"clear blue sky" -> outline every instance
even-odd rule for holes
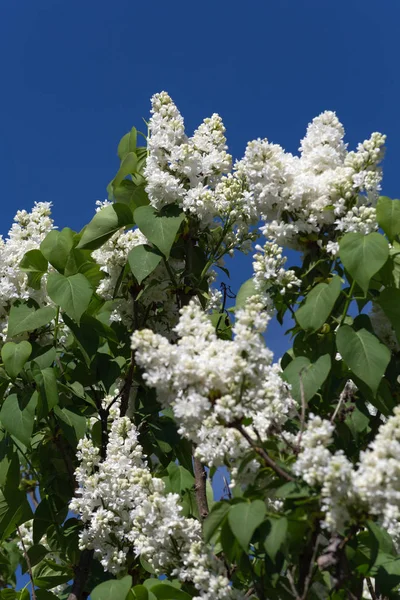
[[[35,200],[53,201],[56,224],[80,229],[92,216],[95,201],[106,197],[105,187],[117,169],[116,147],[120,138],[133,124],[141,126],[141,117],[148,117],[150,95],[159,90],[168,90],[182,111],[189,131],[212,112],[220,112],[226,126],[230,149],[235,157],[240,157],[248,140],[261,135],[295,153],[308,122],[324,109],[335,110],[345,126],[350,147],[376,130],[388,133],[388,151],[385,163],[384,193],[396,196],[400,146],[399,99],[400,95],[399,54],[400,3],[396,0],[337,0],[333,2],[317,0],[264,0],[158,1],[24,0],[2,3],[0,10],[0,47],[2,79],[0,148],[2,213],[1,230],[4,234],[18,208],[29,209]],[[243,261],[237,259],[234,284],[249,275],[242,270]],[[273,327],[271,346],[280,351],[282,338]]]

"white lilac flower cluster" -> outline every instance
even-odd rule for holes
[[[283,246],[299,249],[306,240],[314,241],[333,255],[337,252],[337,239],[341,233],[356,231],[365,234],[377,229],[375,210],[382,175],[379,164],[383,159],[385,136],[374,132],[369,139],[359,144],[356,152],[348,152],[344,140],[344,129],[333,111],[325,111],[309,124],[305,138],[300,143],[300,156],[294,156],[266,139],[259,139],[249,142],[243,158],[231,170],[231,158],[226,151],[225,129],[218,114],[205,120],[190,139],[186,136],[182,116],[167,93],[162,92],[152,97],[152,116],[149,123],[148,156],[145,172],[150,203],[157,208],[176,202],[189,214],[198,218],[201,227],[206,227],[216,218],[231,222],[231,246],[248,245],[249,231],[261,220],[265,222],[262,230],[267,239]]]
[[[326,246],[329,242],[328,250],[336,251],[335,232],[359,231],[365,234],[377,228],[374,205],[377,199],[382,175],[379,165],[383,157],[384,134],[373,133],[370,139],[359,145],[356,152],[348,152],[343,141],[344,129],[334,112],[326,111],[314,119],[308,127],[306,136],[301,142],[299,157],[285,152],[281,147],[264,140],[259,139],[249,143],[243,159],[235,165],[237,175],[244,181],[258,215],[266,222],[262,229],[265,236],[281,245],[300,248],[302,238],[313,233],[321,246]]]
[[[244,427],[253,440],[257,435],[263,440],[267,439],[272,428],[277,429],[283,424],[294,407],[294,403],[285,384],[281,379],[279,366],[272,363],[272,354],[265,344],[262,335],[270,318],[265,308],[266,298],[254,295],[247,303],[246,308],[238,311],[234,329],[235,338],[231,341],[219,339],[209,318],[194,301],[182,309],[179,324],[174,328],[179,340],[173,345],[167,339],[148,330],[133,332],[132,347],[136,352],[136,361],[143,368],[146,384],[156,389],[159,400],[164,407],[172,407],[181,434],[191,440],[196,446],[196,455],[207,465],[235,464],[249,449],[248,444],[235,427],[245,421],[250,424]]]
[[[10,307],[16,300],[34,298],[41,306],[49,301],[43,284],[40,290],[34,290],[28,286],[28,276],[18,267],[26,252],[38,248],[45,237],[54,227],[51,217],[51,204],[47,202],[35,203],[31,213],[24,210],[18,211],[11,228],[6,239],[0,238],[0,331],[4,333],[7,323],[7,315]]]
[[[276,286],[280,293],[284,294],[286,290],[290,290],[294,287],[298,287],[302,282],[296,277],[294,270],[286,270],[283,268],[288,258],[282,256],[282,248],[276,244],[271,242],[266,242],[263,248],[259,244],[254,248],[258,251],[253,257],[254,261],[253,266],[255,286],[258,292],[265,293],[271,286]]]
[[[294,472],[311,486],[321,486],[322,506],[325,512],[324,526],[331,530],[340,531],[348,519],[352,510],[367,509],[389,532],[394,538],[395,543],[400,541],[400,407],[396,407],[392,416],[381,425],[375,438],[366,451],[361,452],[358,464],[355,466],[347,459],[342,451],[332,454],[328,448],[333,442],[334,425],[330,422],[310,414],[306,429],[301,437],[301,451],[294,466]]]
[[[138,444],[138,433],[133,423],[126,417],[116,416],[116,407],[106,450],[106,458],[102,461],[99,451],[87,437],[79,442],[78,457],[81,463],[76,472],[76,478],[79,485],[78,497],[72,500],[70,509],[80,514],[85,526],[80,539],[80,547],[92,549],[104,568],[114,574],[124,571],[129,551],[146,560],[158,575],[167,574],[184,582],[191,582],[199,592],[197,597],[206,600],[228,600],[238,597],[230,586],[222,563],[215,558],[202,542],[201,525],[196,519],[182,517],[178,494],[166,493],[163,480],[152,475],[143,457],[142,447]]]

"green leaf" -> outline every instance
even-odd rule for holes
[[[176,205],[169,205],[158,212],[151,206],[142,206],[136,209],[134,213],[135,220],[140,230],[152,244],[153,244],[167,257],[168,257],[178,231],[185,217],[184,213]]]
[[[185,468],[172,462],[167,467],[170,482],[171,492],[180,494],[184,491],[193,487],[195,481],[193,475]]]
[[[116,232],[123,227],[132,226],[134,222],[131,209],[126,204],[114,203],[103,208],[98,212],[84,229],[82,237],[77,247],[79,249],[86,249],[95,250],[101,246]]]
[[[295,315],[297,321],[301,328],[307,331],[314,332],[321,328],[329,316],[340,293],[341,287],[341,280],[339,276],[334,276],[329,284],[325,283],[318,284],[307,294],[305,302],[298,310]]]
[[[97,586],[91,593],[92,600],[124,600],[128,594],[132,585],[132,578],[129,574],[121,579],[117,580],[112,580],[106,581]]]
[[[168,582],[160,582],[155,585],[151,587],[151,592],[155,595],[158,600],[191,600],[192,596],[181,590],[177,588]]]
[[[39,290],[41,286],[41,281],[43,274],[47,272],[48,266],[48,262],[39,249],[34,249],[26,253],[20,263],[20,269],[28,274],[28,285],[34,289]]]
[[[34,544],[38,544],[49,527],[53,524],[51,500],[47,498],[43,498],[37,507],[34,514],[32,535],[32,539]]]
[[[137,163],[138,161],[137,156],[135,152],[129,152],[124,158],[121,163],[120,167],[113,181],[113,188],[119,185],[126,176],[135,172],[137,167]]]
[[[305,357],[297,357],[292,361],[288,365],[283,372],[283,377],[291,386],[291,391],[292,395],[300,405],[302,396],[301,383],[303,387],[305,400],[307,403],[318,391],[326,379],[330,371],[331,365],[331,359],[328,353],[318,358],[315,363],[311,363],[309,359]]]
[[[64,228],[62,231],[52,230],[49,232],[40,245],[40,249],[43,255],[55,269],[63,273],[70,253],[73,247],[75,232],[68,228]]]
[[[286,517],[281,517],[277,519],[272,518],[268,520],[269,526],[270,524],[270,529],[264,541],[264,547],[267,553],[273,561],[275,559],[276,555],[282,546],[285,541],[287,533],[288,526],[288,522]]]
[[[35,410],[37,402],[37,393],[34,393],[28,401],[20,398],[15,394],[10,394],[5,400],[0,412],[0,421],[2,425],[9,433],[26,446],[29,446],[33,430]]]
[[[382,378],[390,361],[391,354],[388,348],[383,344],[372,334],[365,329],[361,329],[356,331],[346,324],[337,330],[336,339],[337,349],[344,361],[354,374],[370,388],[374,396],[376,393]]]
[[[39,419],[47,416],[54,406],[58,405],[59,399],[56,374],[54,369],[50,367],[49,368],[41,369],[35,366],[32,371],[40,393],[38,401],[38,415]]]
[[[257,527],[263,522],[266,512],[266,508],[264,502],[261,500],[255,500],[250,503],[240,503],[232,506],[228,514],[228,519],[231,530],[242,548],[247,551],[251,539]]]
[[[235,310],[241,309],[246,305],[248,298],[254,295],[259,294],[255,287],[255,283],[253,278],[250,278],[242,284],[237,294],[236,299]]]
[[[58,596],[55,595],[50,591],[43,589],[36,589],[35,592],[37,600],[59,600]]]
[[[136,151],[137,143],[137,131],[135,127],[132,127],[131,131],[124,135],[121,139],[118,145],[117,154],[121,161],[123,160],[128,153]]]
[[[30,343],[26,341],[19,342],[21,343],[7,342],[1,350],[1,355],[6,371],[12,379],[15,379],[21,371],[32,353],[32,347]]]
[[[145,184],[136,185],[134,182],[128,179],[124,179],[118,186],[113,188],[114,196],[117,202],[129,205],[132,211],[141,206],[145,206],[149,204],[149,199],[145,189]]]
[[[149,596],[149,593],[147,589],[144,585],[139,584],[139,585],[134,586],[131,591],[134,593],[134,596],[136,600],[148,600]]]
[[[67,277],[58,273],[52,273],[48,275],[47,286],[47,290],[50,298],[66,312],[69,317],[79,323],[81,317],[88,307],[93,293],[92,287],[86,277],[80,273]]]
[[[217,502],[203,523],[203,529],[204,539],[206,543],[208,543],[216,531],[224,521],[226,516],[232,506],[227,502],[220,501],[222,502]]]
[[[380,306],[391,323],[396,333],[398,341],[400,341],[400,289],[392,288],[385,288],[381,293],[376,301]]]
[[[35,308],[25,303],[11,306],[8,324],[8,337],[13,337],[25,332],[33,331],[47,324],[54,319],[56,312],[54,308],[50,307],[46,307],[35,310]]]
[[[128,261],[132,272],[139,284],[154,271],[162,259],[162,255],[155,249],[147,245],[140,245],[133,248],[128,255]]]
[[[78,441],[83,438],[86,430],[86,418],[83,416],[64,408],[61,409],[59,406],[56,406],[54,411],[58,418],[62,420],[63,422],[74,430],[76,436],[76,440]]]
[[[376,214],[378,223],[388,237],[390,242],[394,240],[396,236],[400,234],[400,201],[396,199],[394,200],[384,196],[381,196],[378,201],[376,208]]]
[[[389,247],[386,239],[378,233],[373,232],[367,235],[359,233],[347,233],[340,241],[340,257],[345,268],[366,294],[371,279],[383,266],[387,260],[389,255]]]

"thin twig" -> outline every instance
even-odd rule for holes
[[[194,456],[195,491],[196,500],[201,520],[202,519],[205,519],[209,512],[206,490],[206,484],[207,478],[204,466],[198,458]]]
[[[315,563],[319,545],[319,539],[320,537],[317,528],[316,533],[315,540],[312,557],[311,558],[307,575],[304,582],[304,586],[301,598],[301,600],[307,600],[308,592],[312,581],[315,568]]]
[[[275,462],[267,453],[264,448],[257,445],[251,438],[240,423],[234,426],[242,435],[259,456],[263,459],[266,464],[271,468],[281,477],[288,481],[293,481],[294,479],[291,475],[278,466]]]
[[[372,600],[377,600],[377,596],[374,589],[371,579],[368,577],[366,577],[366,581],[369,592],[371,596]]]
[[[349,381],[347,381],[339,397],[339,399],[337,405],[333,414],[330,420],[332,424],[333,423],[343,403],[346,402],[352,398],[353,394],[352,386],[349,379]]]
[[[301,599],[296,588],[293,575],[291,571],[288,568],[287,572],[287,576],[290,586],[292,593],[296,600],[301,600]]]
[[[26,561],[27,565],[28,572],[31,584],[32,590],[32,600],[37,600],[34,581],[30,559],[28,555],[22,535],[19,527],[17,525],[17,530],[19,538],[20,538],[23,550],[24,557]]]

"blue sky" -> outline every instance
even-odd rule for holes
[[[336,110],[346,129],[350,148],[376,130],[388,133],[388,151],[385,163],[384,194],[396,196],[400,147],[398,41],[400,6],[397,0],[336,0],[330,3],[319,0],[250,0],[245,3],[234,0],[204,0],[200,3],[177,0],[170,2],[155,0],[146,2],[93,0],[24,0],[2,3],[0,10],[0,54],[2,58],[2,76],[0,149],[2,213],[1,232],[6,232],[17,209],[30,208],[35,200],[53,201],[56,224],[80,229],[92,216],[95,201],[106,197],[105,187],[117,169],[116,146],[121,136],[134,124],[140,127],[142,117],[148,117],[150,95],[164,89],[171,94],[184,116],[189,132],[205,117],[216,111],[224,118],[231,154],[240,157],[248,140],[260,136],[281,144],[289,151],[296,152],[308,122],[324,109]],[[287,344],[274,326],[269,337],[271,346],[279,351]],[[234,285],[248,277],[243,260],[236,259]]]

